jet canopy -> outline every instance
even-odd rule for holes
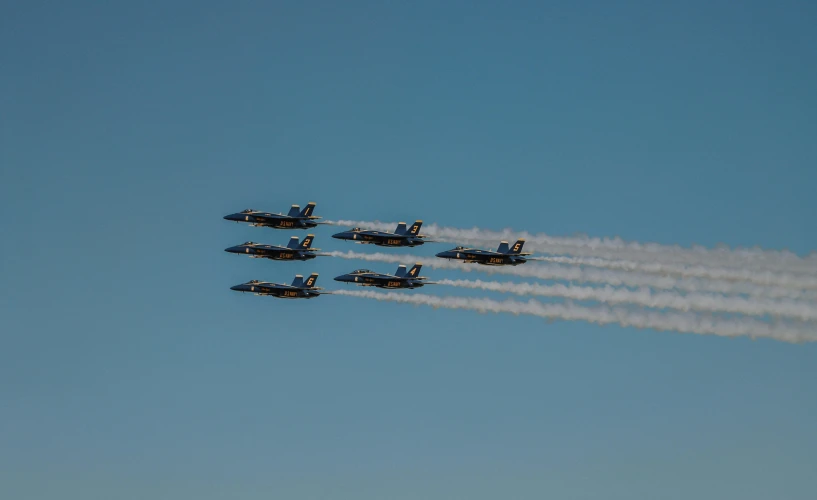
[[[255,245],[255,242],[251,241],[246,241],[248,242],[245,242],[241,245],[247,245],[247,246],[251,245]]]
[[[373,272],[367,269],[357,269],[359,270],[355,270],[352,274],[362,274],[371,273]]]
[[[359,227],[354,227],[356,228],[353,228],[349,231],[355,232],[359,232],[363,230]]]
[[[245,209],[240,212],[242,213],[252,213],[255,211],[252,209]]]
[[[248,284],[256,284],[261,282],[258,280],[252,280],[248,282],[250,283]]]
[[[459,250],[463,250],[466,248],[462,246],[458,246],[454,249]]]

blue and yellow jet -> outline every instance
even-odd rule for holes
[[[243,284],[232,286],[231,290],[259,295],[290,299],[297,299],[301,298],[310,299],[324,294],[331,293],[322,291],[323,289],[315,286],[318,274],[313,272],[305,282],[302,275],[297,275],[291,285],[272,283],[253,280]]]
[[[380,246],[397,247],[407,246],[412,247],[424,244],[423,239],[428,236],[420,234],[420,229],[422,225],[422,220],[417,220],[408,230],[405,222],[400,222],[393,233],[383,231],[367,230],[357,227],[350,230],[334,234],[332,237],[337,239],[348,240],[358,243],[365,244],[372,244]]]
[[[525,240],[520,238],[511,248],[507,241],[501,241],[499,246],[496,252],[487,250],[470,248],[459,246],[451,250],[441,252],[436,254],[437,257],[453,260],[460,260],[466,263],[475,263],[483,265],[515,265],[523,264],[530,260],[539,260],[532,258],[525,257],[532,253],[521,253]]]
[[[292,236],[286,247],[256,243],[251,241],[225,249],[226,252],[247,255],[253,258],[265,258],[273,260],[289,260],[306,261],[325,254],[314,253],[320,250],[311,247],[315,235],[309,234],[300,242],[297,236]]]
[[[299,205],[292,205],[288,214],[273,213],[263,212],[251,209],[246,209],[240,212],[224,216],[224,219],[236,222],[244,222],[257,227],[268,227],[280,229],[306,229],[313,228],[322,223],[315,221],[322,218],[312,214],[317,203],[309,202],[305,208],[301,211]]]
[[[333,278],[337,281],[356,284],[362,286],[369,286],[383,288],[418,288],[430,284],[437,284],[432,282],[427,282],[427,277],[418,276],[422,267],[422,263],[416,263],[407,273],[405,265],[400,265],[394,275],[383,274],[374,272],[366,269],[359,269],[347,274]]]

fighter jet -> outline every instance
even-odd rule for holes
[[[469,263],[476,263],[484,265],[511,265],[515,266],[526,262],[530,260],[537,260],[539,259],[527,258],[532,253],[521,253],[525,240],[520,238],[510,249],[507,241],[501,241],[499,246],[496,252],[487,250],[469,248],[458,246],[454,249],[442,252],[436,254],[437,257],[449,259],[459,260]]]
[[[299,243],[298,237],[292,236],[286,247],[261,244],[250,241],[244,243],[240,245],[229,247],[224,251],[231,253],[248,255],[253,258],[265,258],[273,260],[294,260],[303,261],[312,259],[320,255],[326,255],[314,253],[320,250],[315,248],[310,248],[311,244],[314,239],[314,235],[309,234]]]
[[[242,284],[231,287],[231,290],[254,293],[256,295],[270,296],[279,298],[294,299],[304,298],[309,299],[332,292],[323,292],[321,288],[314,286],[318,276],[318,273],[312,273],[305,283],[302,275],[296,275],[294,280],[291,285],[280,284],[255,280]]]
[[[333,238],[352,241],[363,244],[372,244],[380,246],[397,247],[405,246],[412,247],[424,244],[423,238],[428,237],[419,233],[422,224],[422,220],[418,220],[407,230],[405,222],[400,222],[393,233],[381,231],[369,230],[365,230],[358,227],[332,235]]]
[[[314,202],[309,202],[305,208],[301,211],[299,205],[292,205],[287,215],[276,213],[263,212],[251,209],[246,209],[241,212],[224,216],[224,219],[237,222],[245,222],[257,227],[268,227],[280,229],[304,229],[313,228],[322,223],[315,221],[323,217],[313,216],[312,214],[316,205]]]
[[[333,278],[337,281],[352,283],[362,286],[369,286],[383,288],[418,288],[430,284],[437,284],[432,282],[425,282],[428,278],[419,275],[422,264],[418,262],[406,273],[406,266],[400,265],[394,275],[382,274],[365,269],[359,269],[350,273]]]

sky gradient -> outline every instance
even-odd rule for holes
[[[20,499],[406,498],[813,499],[817,490],[817,346],[703,336],[416,307],[331,295],[308,301],[283,301],[234,293],[228,287],[252,279],[290,282],[295,274],[320,273],[318,285],[334,288],[331,277],[362,267],[392,273],[394,266],[324,258],[305,263],[260,262],[222,251],[247,239],[277,245],[307,233],[245,227],[223,221],[222,216],[248,207],[276,212],[314,200],[326,219],[423,220],[456,227],[515,228],[558,235],[578,233],[664,243],[787,248],[802,255],[817,250],[817,8],[813,2],[600,2],[354,2],[41,2],[7,2],[0,18],[0,204],[4,212],[0,300],[0,497]],[[329,238],[335,227],[314,230],[319,249],[369,251]],[[434,293],[507,297],[481,292],[437,288]],[[437,243],[412,252],[427,258],[448,246]],[[432,279],[465,275],[423,269]]]

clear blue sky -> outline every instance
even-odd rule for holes
[[[319,285],[364,264],[327,258],[305,264],[258,261],[225,254],[223,248],[247,240],[284,244],[291,233],[229,224],[220,217],[247,207],[276,211],[315,199],[319,214],[331,219],[423,220],[454,226],[512,227],[561,235],[577,232],[667,243],[787,248],[802,254],[817,249],[817,8],[814,2],[491,2],[50,2],[5,2],[0,19],[0,205],[4,214],[0,298],[0,497],[19,499],[423,498],[812,499],[817,495],[817,346],[675,334],[416,307],[335,296],[309,301],[279,301],[234,293],[228,287],[253,278],[288,282],[295,273],[320,272]],[[361,250],[330,238],[332,228],[317,229],[316,247]]]

